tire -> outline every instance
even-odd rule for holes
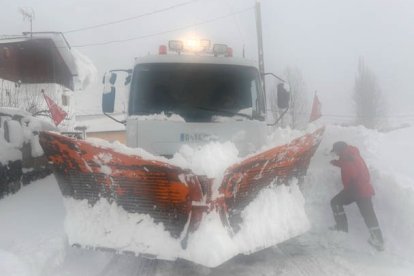
[[[8,194],[13,194],[20,190],[20,189],[22,185],[20,181],[13,181],[8,184]]]
[[[15,193],[21,188],[22,170],[22,162],[21,160],[17,160],[15,161],[9,161],[7,165],[2,165],[0,168],[0,197],[2,197],[9,194]]]

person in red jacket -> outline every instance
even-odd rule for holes
[[[355,202],[357,205],[368,229],[370,234],[368,242],[378,250],[384,250],[384,243],[382,234],[371,200],[375,193],[371,183],[369,171],[357,148],[340,141],[333,144],[332,151],[336,153],[339,158],[331,161],[331,164],[340,168],[343,186],[343,190],[336,195],[331,201],[331,206],[336,224],[333,229],[339,231],[348,232],[348,223],[344,208],[344,206]]]

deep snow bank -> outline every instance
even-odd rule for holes
[[[162,259],[171,260],[182,258],[213,268],[240,253],[250,253],[286,240],[301,234],[309,229],[309,223],[303,208],[304,200],[296,184],[292,183],[290,187],[282,185],[267,188],[262,191],[255,200],[244,209],[242,213],[243,220],[240,231],[232,237],[223,225],[218,212],[212,212],[206,215],[198,229],[190,236],[187,249],[183,249],[180,244],[180,240],[174,239],[164,228],[162,224],[156,224],[150,216],[146,215],[128,213],[114,203],[109,204],[106,200],[102,199],[92,207],[85,201],[65,199],[67,214],[65,221],[65,226],[69,239],[69,243],[84,244],[101,247],[112,248],[116,250],[138,252],[150,255],[155,255]]]
[[[414,218],[413,214],[414,206],[414,172],[411,159],[414,153],[414,147],[408,146],[414,138],[414,128],[407,128],[388,133],[381,133],[361,127],[341,127],[329,126],[326,131],[324,138],[312,161],[304,187],[304,196],[306,200],[306,209],[314,231],[320,233],[326,232],[327,227],[334,224],[329,204],[331,199],[342,187],[339,170],[329,164],[330,160],[336,158],[330,152],[332,145],[335,141],[341,140],[358,147],[366,161],[371,173],[372,182],[376,193],[373,202],[385,239],[387,253],[407,259],[414,260]],[[347,239],[349,245],[340,244],[357,250],[370,249],[366,242],[369,236],[356,204],[345,207],[349,221],[350,235]]]

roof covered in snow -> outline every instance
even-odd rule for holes
[[[4,36],[0,37],[0,77],[14,82],[31,83],[58,83],[74,91],[73,77],[78,75],[75,59],[71,52],[71,48],[62,33],[56,32],[38,32],[36,33],[24,33],[18,36]]]

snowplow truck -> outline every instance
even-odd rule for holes
[[[188,51],[182,41],[170,41],[168,46],[160,46],[158,55],[151,55],[136,59],[132,70],[126,70],[128,88],[128,112],[126,120],[120,123],[126,124],[127,147],[94,139],[79,140],[48,132],[40,133],[40,142],[49,160],[53,165],[55,174],[64,197],[67,211],[66,230],[70,244],[86,248],[107,249],[160,259],[173,260],[180,258],[210,267],[217,266],[238,254],[249,254],[308,231],[309,224],[302,209],[297,207],[304,203],[299,190],[290,184],[296,178],[304,175],[311,159],[321,140],[323,129],[319,129],[291,141],[287,144],[260,151],[269,131],[266,115],[266,98],[257,64],[242,58],[232,57],[232,50],[224,44],[210,45],[210,41],[201,41],[197,49]],[[241,157],[240,161],[223,170],[224,174],[215,178],[197,174],[187,168],[182,168],[169,160],[184,144],[196,148],[213,142],[222,143],[230,141],[237,147]],[[117,70],[104,77],[105,87],[102,100],[103,112],[109,116],[115,109]],[[286,101],[279,104],[284,108],[288,106]],[[277,93],[288,93],[282,90]]]

